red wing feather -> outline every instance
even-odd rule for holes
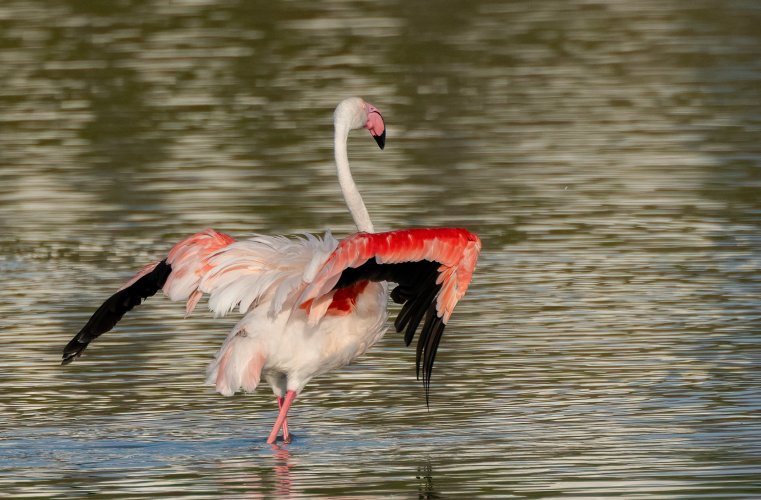
[[[309,321],[314,324],[326,313],[326,308],[309,308],[313,301],[326,301],[332,293],[336,296],[360,283],[383,281],[395,282],[399,285],[391,292],[391,297],[396,303],[404,304],[394,324],[398,333],[403,331],[406,344],[410,344],[419,325],[423,323],[416,349],[416,370],[419,378],[421,366],[427,402],[434,359],[445,326],[457,302],[465,293],[471,280],[482,243],[477,236],[463,229],[416,229],[378,233],[358,233],[343,240],[323,265],[313,280],[304,290],[297,303],[308,310]]]
[[[481,246],[480,238],[464,229],[456,228],[423,228],[377,233],[357,233],[341,241],[338,247],[328,259],[312,282],[304,291],[299,299],[299,304],[321,296],[333,289],[346,269],[359,267],[373,257],[378,264],[389,264],[424,261],[436,262],[440,264],[437,283],[442,285],[441,290],[437,297],[436,308],[438,316],[447,322],[457,302],[465,293],[471,280]],[[320,318],[309,318],[314,322]]]

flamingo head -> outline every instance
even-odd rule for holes
[[[367,128],[380,148],[383,149],[385,145],[385,138],[386,134],[384,121],[379,111],[376,107],[360,98],[356,97],[344,99],[337,107],[334,114],[334,123],[336,127],[347,123],[349,129]]]

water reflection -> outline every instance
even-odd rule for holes
[[[433,471],[431,465],[430,460],[427,456],[424,465],[417,467],[417,473],[416,478],[419,482],[418,491],[418,498],[420,499],[431,500],[441,498],[441,496],[436,491],[434,486]]]
[[[0,491],[15,498],[110,492],[115,496],[388,496],[453,497],[563,496],[756,497],[761,451],[758,321],[761,317],[759,132],[761,16],[754,1],[680,3],[476,1],[434,9],[414,2],[226,3],[199,1],[60,2],[7,0],[0,10],[0,333],[5,348],[0,380]],[[414,355],[393,334],[355,365],[314,382],[294,409],[297,442],[273,450],[262,443],[275,414],[270,393],[223,399],[202,386],[204,368],[236,318],[182,317],[182,308],[157,298],[140,308],[74,366],[59,368],[60,349],[108,292],[179,238],[209,225],[235,235],[332,230],[339,236],[352,230],[332,171],[330,112],[337,101],[353,93],[380,105],[389,126],[387,150],[380,154],[371,141],[351,141],[352,165],[378,229],[441,224],[466,226],[481,235],[485,248],[472,289],[458,308],[438,356],[429,413],[413,375]]]
[[[299,488],[294,488],[291,471],[292,465],[291,453],[288,448],[277,445],[272,445],[269,453],[262,453],[252,452],[253,457],[246,459],[237,459],[233,460],[223,459],[217,463],[211,474],[218,483],[219,488],[226,491],[235,491],[245,495],[249,498],[267,498],[274,495],[278,498],[288,498],[302,496],[305,492]]]

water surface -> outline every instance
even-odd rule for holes
[[[0,387],[0,492],[14,498],[57,496],[154,497],[389,496],[431,498],[515,497],[746,498],[761,495],[761,53],[761,10],[755,1],[472,1],[433,8],[427,2],[293,2],[125,1],[115,2],[7,0],[0,7],[0,332],[3,348]],[[352,166],[378,230],[447,224],[467,227],[481,236],[485,247],[469,294],[459,303],[436,359],[429,412],[414,374],[414,352],[392,333],[354,365],[312,381],[291,412],[295,443],[273,449],[263,443],[277,411],[270,391],[224,399],[202,385],[206,365],[237,318],[214,319],[202,310],[183,320],[183,307],[156,296],[91,346],[76,364],[59,367],[60,350],[100,303],[135,271],[187,235],[209,226],[234,235],[333,231],[339,237],[354,230],[339,193],[332,163],[331,112],[338,100],[360,94],[382,110],[388,126],[387,149],[381,153],[363,132],[351,137]]]

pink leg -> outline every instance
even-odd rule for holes
[[[283,432],[283,442],[287,444],[288,443],[290,443],[290,435],[289,435],[287,418],[287,416],[283,422],[282,428]],[[277,400],[279,409],[282,409],[283,401],[284,403],[284,398],[282,397],[278,397]]]
[[[287,413],[292,403],[296,396],[295,391],[288,390],[286,394],[285,398],[279,413],[278,417],[268,438],[267,441],[268,444],[274,444],[276,440],[279,431],[286,419]]]

